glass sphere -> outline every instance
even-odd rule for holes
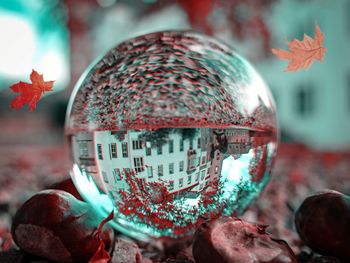
[[[71,174],[73,180],[81,195],[106,217],[114,209],[113,226],[121,232],[141,240],[189,237],[203,221],[221,216],[241,214],[268,182],[277,146],[277,131],[275,107],[269,90],[254,68],[243,58],[227,46],[210,37],[192,32],[166,31],[139,36],[123,42],[112,49],[97,62],[88,69],[76,86],[70,100],[66,121],[66,135],[69,142],[74,163]]]

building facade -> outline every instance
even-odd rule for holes
[[[145,136],[145,131],[121,131],[117,132],[105,131],[98,131],[91,133],[83,133],[73,136],[73,154],[76,162],[86,175],[93,178],[101,190],[117,198],[118,191],[130,188],[126,180],[125,172],[131,171],[135,172],[137,178],[142,178],[146,182],[164,182],[169,192],[176,195],[187,195],[195,198],[198,194],[209,186],[211,181],[220,179],[223,160],[231,155],[237,160],[243,154],[248,153],[251,148],[251,138],[249,130],[239,129],[188,129],[184,132],[180,129],[172,129],[167,133],[155,131]]]
[[[205,185],[205,181],[210,179],[200,175],[206,175],[210,167],[209,151],[200,143],[206,141],[209,146],[209,137],[205,138],[198,129],[197,133],[191,138],[184,138],[178,133],[169,133],[163,144],[151,145],[155,143],[142,139],[142,131],[127,131],[122,137],[109,131],[100,131],[94,133],[94,146],[96,150],[96,161],[97,167],[109,191],[116,193],[121,189],[128,189],[124,171],[133,170],[138,178],[143,178],[147,182],[157,182],[161,181],[165,183],[170,193],[189,192],[195,193],[202,190]]]

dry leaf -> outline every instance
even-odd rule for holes
[[[290,60],[290,61],[285,71],[297,71],[301,69],[308,69],[314,60],[318,60],[322,62],[326,50],[323,46],[324,37],[319,27],[316,22],[315,29],[315,34],[314,39],[304,33],[304,40],[302,41],[295,39],[288,43],[289,51],[278,49],[272,49],[272,53],[276,55],[280,59]]]
[[[108,263],[110,260],[111,259],[109,253],[105,250],[105,246],[103,242],[101,241],[100,245],[97,250],[93,256],[90,260],[89,263]]]
[[[39,74],[33,69],[30,78],[32,84],[20,81],[19,83],[15,84],[10,87],[13,92],[22,93],[14,99],[11,103],[11,107],[15,109],[19,109],[28,104],[31,112],[36,108],[37,103],[43,94],[43,93],[48,91],[52,91],[52,87],[55,81],[44,81],[43,76]]]
[[[114,211],[112,211],[107,218],[104,219],[100,224],[94,237],[100,240],[100,244],[98,248],[95,253],[90,260],[89,263],[108,263],[110,260],[111,259],[109,254],[105,249],[105,245],[101,237],[102,229],[105,224],[109,221],[113,219],[114,215]]]

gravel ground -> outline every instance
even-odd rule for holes
[[[305,198],[311,194],[326,189],[333,189],[350,195],[350,152],[320,152],[314,151],[302,145],[292,144],[281,144],[272,179],[259,198],[245,213],[242,217],[246,221],[269,225],[266,231],[276,238],[285,239],[296,255],[301,255],[309,251],[300,240],[295,230],[294,223],[294,212]],[[10,234],[11,218],[22,203],[34,194],[54,183],[67,178],[70,164],[66,150],[61,147],[34,147],[26,146],[0,150],[0,252],[0,262],[23,262],[23,255],[19,256],[18,252],[3,252],[16,248]],[[146,244],[139,244],[143,255],[152,256],[153,251],[148,251]],[[22,260],[16,261],[20,256]],[[6,260],[1,257],[7,256]]]

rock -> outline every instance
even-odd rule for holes
[[[25,202],[16,213],[14,217],[11,231],[15,242],[20,248],[29,253],[43,258],[58,262],[88,262],[100,245],[100,241],[95,235],[97,228],[103,219],[86,203],[78,200],[69,193],[59,190],[46,190],[38,193]],[[105,228],[102,232],[101,237],[107,249],[111,248],[114,237],[113,229]]]
[[[29,254],[22,250],[12,249],[11,250],[4,252],[0,252],[0,262],[3,263],[49,263],[53,261],[48,261],[36,256]]]
[[[142,257],[139,248],[136,243],[121,238],[117,238],[114,245],[114,249],[111,261],[111,263],[141,263],[141,261]]]
[[[317,257],[313,257],[308,263],[340,263],[342,262],[338,259],[334,257],[330,256],[315,256]]]
[[[297,259],[298,263],[309,263],[309,262],[312,258],[312,254],[310,254],[304,251],[302,251],[297,255]]]
[[[202,224],[196,232],[193,244],[193,256],[196,263],[256,263],[260,262],[269,263],[297,263],[295,256],[285,241],[271,238],[269,234],[265,232],[266,226],[261,226],[248,223],[237,218],[227,217],[222,217],[211,222]]]
[[[295,223],[297,231],[305,244],[315,251],[323,255],[327,255],[334,256],[347,262],[350,262],[350,197],[335,191],[328,190],[321,193],[316,194],[306,198],[296,212],[295,217]]]
[[[142,258],[141,263],[153,263],[153,261],[151,259],[147,258]]]
[[[4,252],[0,252],[0,262],[5,263],[20,263],[24,262],[25,255],[21,251],[15,250],[11,250]]]
[[[164,262],[167,263],[193,263],[195,262],[189,259],[168,259]]]
[[[192,253],[192,240],[188,240],[187,238],[184,239],[169,240],[163,243],[164,245],[164,249],[165,257],[170,259],[173,260],[179,260],[173,262],[192,262],[194,261]]]
[[[330,256],[315,255],[313,252],[309,253],[305,252],[307,251],[303,251],[298,255],[297,260],[298,258],[298,263],[340,263],[342,262],[338,259],[334,257]]]

